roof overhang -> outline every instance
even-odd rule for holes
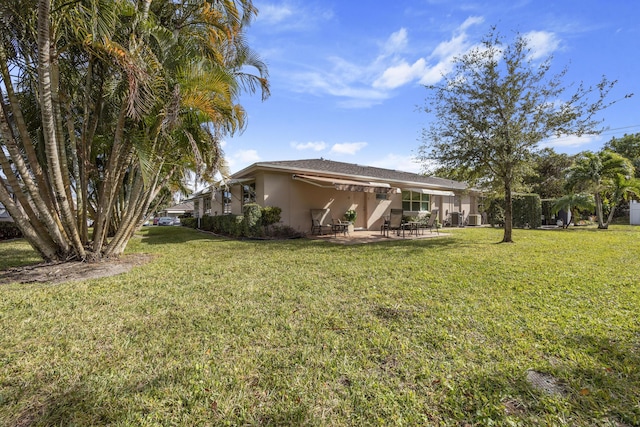
[[[440,196],[447,196],[452,197],[456,194],[452,191],[435,190],[431,189],[419,188],[403,188],[403,190],[415,192],[423,194],[433,195]]]
[[[387,183],[368,181],[359,181],[337,178],[298,174],[293,174],[292,177],[295,180],[301,181],[312,185],[324,188],[333,188],[342,191],[362,192],[388,194],[397,191]]]

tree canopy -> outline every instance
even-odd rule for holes
[[[523,182],[526,191],[534,193],[539,195],[541,199],[551,199],[563,197],[565,194],[565,171],[573,164],[575,156],[562,153],[557,153],[551,148],[545,148],[533,154],[531,167],[529,172],[525,174]]]
[[[453,71],[444,77],[441,83],[427,87],[429,94],[425,111],[434,116],[431,125],[423,131],[419,157],[423,162],[434,162],[459,173],[473,184],[482,178],[505,197],[505,221],[503,242],[512,242],[512,194],[515,187],[521,184],[541,141],[555,135],[578,135],[598,133],[600,121],[596,117],[596,113],[606,107],[605,98],[615,83],[604,78],[595,86],[578,85],[571,94],[563,82],[567,69],[555,74],[551,74],[551,59],[535,61],[525,36],[517,35],[512,43],[506,44],[503,37],[494,29],[484,37],[480,46],[455,59]]]
[[[636,178],[640,178],[640,133],[634,134],[625,134],[619,138],[613,138],[606,144],[604,148],[611,151],[619,154],[630,160],[634,166]]]
[[[29,242],[47,261],[80,260],[119,255],[153,206],[162,189],[179,183],[188,169],[209,177],[220,167],[223,157],[220,143],[222,136],[243,130],[246,125],[245,111],[237,101],[241,91],[261,92],[264,100],[269,94],[266,66],[245,42],[244,31],[258,12],[250,0],[189,0],[178,2],[167,0],[80,0],[72,2],[57,0],[4,0],[0,6],[0,103],[0,199]],[[89,235],[88,223],[93,223],[93,233]]]

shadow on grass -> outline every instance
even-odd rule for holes
[[[3,242],[0,245],[0,270],[37,264],[42,262],[42,260],[32,248],[23,240],[14,240],[7,242]]]
[[[142,229],[142,242],[151,245],[177,243],[181,243],[189,241],[198,240],[224,241],[229,239],[222,237],[220,237],[189,228],[180,226],[149,226]]]
[[[394,239],[371,242],[350,244],[337,244],[332,242],[305,238],[279,239],[268,239],[234,238],[223,236],[219,236],[209,233],[183,227],[155,227],[145,227],[143,231],[142,242],[149,245],[180,243],[191,241],[207,241],[223,243],[232,242],[241,245],[256,245],[277,247],[279,249],[285,249],[298,250],[302,248],[329,248],[339,251],[353,251],[364,247],[383,251],[392,248],[404,248],[410,251],[414,250],[418,252],[428,248],[459,248],[463,246],[473,246],[455,237],[407,240]]]
[[[563,386],[564,392],[559,395],[552,395],[538,389],[528,382],[526,373],[528,367],[523,367],[511,377],[504,373],[476,373],[464,379],[448,392],[446,408],[451,414],[481,414],[494,420],[498,425],[507,424],[507,418],[515,418],[527,425],[537,424],[560,414],[574,425],[640,426],[640,409],[637,404],[640,397],[640,374],[637,368],[640,364],[637,344],[611,342],[608,338],[581,335],[564,342],[567,346],[592,358],[590,362],[564,364],[561,360],[555,362],[554,366],[542,370],[558,379]],[[478,419],[466,419],[472,425]]]
[[[281,402],[271,402],[263,408],[251,407],[232,407],[218,408],[218,403],[215,399],[216,391],[214,386],[206,388],[193,385],[193,379],[199,377],[198,369],[192,366],[162,369],[154,376],[145,377],[141,375],[121,383],[116,380],[107,372],[100,378],[94,378],[109,391],[98,391],[90,383],[78,381],[66,389],[57,384],[44,384],[42,388],[29,396],[31,400],[23,411],[16,414],[8,425],[20,426],[87,425],[135,425],[150,424],[175,425],[175,419],[189,418],[192,412],[196,414],[193,418],[203,417],[214,425],[253,425],[252,418],[258,420],[257,425],[304,425],[312,416],[309,408],[304,404],[292,405]],[[138,403],[158,401],[163,400],[161,407],[152,407]],[[86,374],[85,379],[96,374]]]

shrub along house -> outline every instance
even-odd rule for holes
[[[342,219],[348,210],[356,210],[355,229],[378,230],[392,208],[403,209],[406,216],[419,216],[437,208],[441,222],[448,218],[456,225],[469,219],[469,224],[480,225],[478,206],[480,191],[468,188],[465,183],[406,172],[321,159],[259,162],[233,174],[222,189],[210,188],[194,196],[194,216],[228,214],[242,214],[242,206],[247,203],[256,203],[262,206],[276,206],[282,209],[281,223],[302,232],[311,230],[311,209],[330,209],[326,223],[333,219]]]

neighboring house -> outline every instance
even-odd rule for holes
[[[3,221],[12,221],[12,219],[5,207],[1,202],[0,205],[0,222]]]
[[[194,204],[193,200],[189,200],[165,209],[160,212],[159,217],[178,217],[184,215],[192,215],[194,212]]]
[[[299,231],[311,230],[310,209],[330,209],[331,218],[342,219],[347,210],[356,210],[355,229],[378,230],[392,208],[402,208],[407,216],[416,216],[438,207],[441,222],[451,213],[461,220],[471,214],[478,214],[478,205],[481,193],[461,182],[406,172],[321,159],[259,162],[233,174],[224,189],[208,189],[194,196],[194,216],[215,215],[226,213],[241,214],[243,204],[254,202],[262,206],[276,206],[282,209],[281,222]]]

